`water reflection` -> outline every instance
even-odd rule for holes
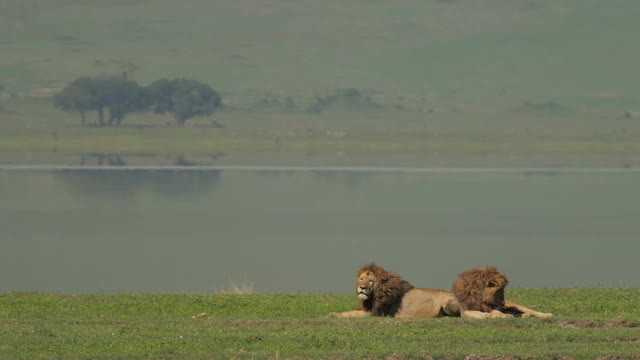
[[[355,172],[333,171],[324,171],[314,170],[313,173],[316,177],[323,178],[339,183],[347,184],[356,185],[367,182],[376,172],[370,171]]]
[[[525,287],[617,286],[622,285],[640,286],[635,272],[640,230],[640,195],[636,190],[640,172],[477,171],[449,171],[419,172],[370,169],[363,171],[341,171],[337,169],[175,169],[149,170],[0,170],[0,218],[4,245],[0,257],[0,291],[27,290],[62,292],[168,292],[181,291],[210,292],[227,287],[231,282],[255,284],[257,292],[350,292],[356,267],[373,260],[404,275],[416,285],[448,288],[456,275],[471,266],[495,263],[510,275],[512,286]]]
[[[160,161],[168,163],[178,167],[182,167],[199,166],[210,163],[214,163],[228,155],[223,152],[213,152],[204,157],[200,157],[196,160],[180,154],[168,156],[160,156],[154,153],[137,153],[131,154],[109,153],[92,153],[80,155],[78,165],[84,167],[89,167],[94,166],[107,168],[110,167],[127,167],[132,162],[156,162]],[[77,155],[69,155],[72,159],[71,163],[76,163]],[[59,161],[63,163],[67,161]]]
[[[66,189],[70,194],[83,201],[118,200],[126,202],[135,199],[136,195],[143,191],[149,192],[154,196],[176,200],[186,200],[206,195],[215,188],[221,178],[222,170],[195,171],[165,170],[160,172],[151,170],[111,171],[106,168],[80,171],[76,170],[64,170],[52,172],[53,176],[60,188]]]

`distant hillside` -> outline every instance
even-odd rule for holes
[[[640,5],[636,0],[603,1],[599,0],[499,0],[469,1],[459,0],[359,1],[207,0],[97,1],[74,0],[44,1],[4,0],[0,2],[0,83],[7,93],[48,93],[78,76],[120,73],[124,71],[141,83],[164,77],[185,77],[197,79],[223,91],[243,94],[250,91],[270,91],[314,97],[333,89],[354,88],[429,97],[455,104],[503,104],[507,107],[518,107],[527,101],[569,103],[598,107],[637,105],[640,84],[634,76],[640,51],[637,41],[637,15]]]

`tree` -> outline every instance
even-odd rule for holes
[[[110,126],[119,126],[126,115],[131,112],[138,111],[143,111],[147,109],[150,103],[146,91],[133,81],[113,79],[95,79],[83,77],[75,80],[64,88],[61,92],[55,95],[53,99],[54,106],[65,111],[76,112],[80,113],[82,126],[85,124],[86,116],[86,112],[91,111],[97,111],[98,115],[98,126],[104,126],[107,124]],[[104,115],[105,108],[109,110],[109,117],[108,122],[105,122]]]
[[[120,126],[123,120],[128,113],[147,110],[150,104],[150,100],[145,89],[141,87],[134,81],[118,80],[97,80],[98,103],[109,109],[109,113],[108,126]]]
[[[171,80],[163,79],[155,82],[146,88],[142,88],[134,81],[119,79],[91,78],[83,77],[75,80],[69,84],[59,93],[54,96],[53,101],[54,106],[64,111],[79,112],[83,126],[86,121],[86,113],[95,110],[98,114],[98,126],[119,126],[127,114],[136,111],[145,111],[151,108],[156,114],[172,113],[178,126],[183,126],[187,120],[196,116],[209,115],[221,105],[221,96],[214,90],[208,86],[194,80],[181,79]],[[108,118],[105,122],[104,111],[108,109]]]
[[[85,125],[87,111],[98,110],[98,100],[95,91],[94,80],[89,78],[82,77],[75,80],[69,84],[59,93],[53,97],[53,103],[55,107],[68,112],[80,112],[81,124]],[[103,124],[102,110],[99,110],[100,118],[99,120],[101,127]]]
[[[151,107],[155,113],[163,114],[166,113],[171,113],[179,126],[183,126],[188,119],[198,116],[205,116],[210,114],[216,110],[221,104],[221,97],[219,93],[207,85],[194,80],[182,79],[166,80],[168,79],[161,79],[151,84],[148,88],[148,95],[151,100]]]

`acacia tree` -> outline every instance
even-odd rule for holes
[[[99,111],[99,124],[101,127],[104,123],[103,121],[102,110],[98,108],[98,100],[95,93],[94,79],[82,77],[75,80],[69,84],[59,93],[53,97],[53,103],[55,107],[68,112],[79,112],[81,119],[81,124],[85,126],[86,116],[86,112],[94,110]]]
[[[187,120],[197,116],[205,116],[210,114],[220,107],[221,103],[221,97],[219,93],[207,85],[194,80],[182,79],[161,79],[151,84],[148,88],[148,93],[151,103],[151,107],[154,112],[160,114],[171,113],[179,126],[184,126]]]
[[[133,81],[105,79],[95,79],[83,77],[75,80],[69,84],[59,93],[54,96],[53,100],[54,106],[62,110],[72,112],[79,112],[81,117],[81,122],[84,126],[86,119],[86,112],[91,111],[97,111],[98,115],[98,126],[104,126],[107,124],[110,126],[119,126],[126,115],[131,112],[146,110],[150,104],[145,90]],[[109,117],[108,122],[105,122],[104,113],[106,108],[109,112]]]
[[[146,88],[140,87],[136,82],[122,79],[100,79],[83,77],[75,80],[69,84],[59,93],[54,96],[53,100],[54,106],[65,111],[80,113],[82,126],[86,121],[86,113],[95,110],[98,114],[98,126],[119,126],[127,114],[136,111],[145,111],[150,108],[157,114],[171,113],[179,126],[183,126],[188,119],[198,116],[205,116],[210,114],[221,105],[221,95],[210,87],[195,80],[179,79],[171,80],[163,79],[155,82]],[[108,110],[108,120],[105,121],[105,110]]]
[[[120,126],[123,120],[128,113],[147,110],[150,104],[149,98],[146,90],[133,81],[113,80],[101,80],[98,86],[99,102],[105,106],[109,111],[108,126]]]

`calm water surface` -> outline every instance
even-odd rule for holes
[[[231,169],[167,170],[32,170],[0,169],[0,292],[23,290],[63,293],[110,292],[213,292],[233,285],[252,285],[258,293],[351,292],[357,267],[372,260],[403,275],[416,286],[448,288],[458,273],[472,266],[496,264],[509,275],[512,287],[640,286],[638,255],[640,251],[640,172],[572,171],[400,171],[377,169],[350,172],[337,169]]]

